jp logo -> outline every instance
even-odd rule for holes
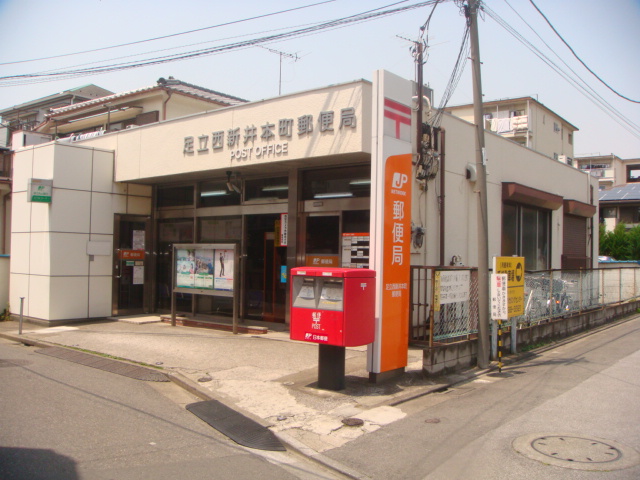
[[[393,176],[392,184],[393,188],[400,189],[402,189],[404,185],[408,180],[408,176],[405,174],[403,174],[396,172]]]

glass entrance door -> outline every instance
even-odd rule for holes
[[[331,212],[311,213],[302,217],[302,228],[305,233],[304,249],[301,265],[308,266],[331,267],[370,268],[369,243],[370,214],[369,210],[345,210],[338,212]]]
[[[129,315],[149,312],[149,295],[148,266],[150,260],[147,251],[147,244],[149,236],[150,218],[146,217],[115,215],[114,242],[115,249],[113,259],[113,304],[112,309],[113,315]]]
[[[305,266],[334,267],[340,267],[340,215],[332,214],[323,214],[306,217],[305,261]]]

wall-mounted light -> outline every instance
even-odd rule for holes
[[[224,190],[217,190],[213,191],[205,191],[200,193],[201,197],[202,197],[223,196],[228,194],[228,192]]]
[[[371,184],[371,180],[369,179],[354,179],[349,182],[350,185],[357,186],[369,185]]]
[[[349,192],[336,192],[334,193],[324,193],[316,194],[315,193],[314,198],[318,199],[339,198],[344,198],[353,197],[353,193]]]
[[[267,186],[262,188],[262,192],[273,192],[284,191],[288,191],[288,185],[275,185],[271,186]]]

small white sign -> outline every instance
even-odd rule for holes
[[[131,282],[135,285],[139,285],[144,284],[144,266],[134,266],[133,269],[133,282]]]
[[[288,246],[288,214],[284,213],[282,213],[280,219],[280,246]]]
[[[439,302],[441,304],[445,304],[468,301],[470,297],[470,272],[461,270],[445,271],[439,271],[440,275],[440,287],[439,291],[440,295]]]
[[[508,274],[491,274],[491,318],[494,320],[508,320]]]

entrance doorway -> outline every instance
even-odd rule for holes
[[[250,215],[246,217],[246,255],[244,263],[244,315],[250,318],[273,322],[285,322],[286,286],[286,275],[283,275],[283,269],[286,265],[286,246],[279,246],[279,237],[276,233],[278,223],[280,219],[280,214],[266,214],[262,215]]]
[[[361,268],[368,268],[369,249],[370,210],[347,210],[339,212],[332,212],[310,213],[303,217],[305,236],[303,258],[303,265],[308,266],[333,267],[347,267],[356,265]],[[350,235],[357,235],[357,241],[352,241]],[[346,247],[349,251],[345,252]]]
[[[148,280],[150,259],[146,251],[150,228],[150,218],[142,216],[116,215],[114,229],[114,243],[115,249],[113,259],[113,302],[112,309],[113,315],[129,315],[145,313],[149,313],[150,284]]]

